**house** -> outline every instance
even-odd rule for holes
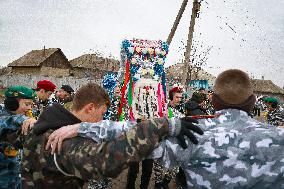
[[[276,85],[270,80],[257,79],[253,79],[251,80],[253,87],[254,93],[258,96],[264,96],[275,97],[279,99],[283,102],[284,100],[284,89]]]
[[[16,60],[9,64],[8,65],[9,68],[11,68],[11,73],[14,74],[21,74],[40,75],[61,77],[64,76],[69,76],[70,74],[70,70],[72,69],[71,65],[66,57],[63,53],[60,48],[53,48],[45,49],[45,48],[41,50],[33,50],[25,55]]]
[[[183,65],[182,63],[179,63],[175,64],[166,68],[165,69],[167,79],[169,83],[181,83],[183,75]],[[207,72],[202,69],[196,71],[196,68],[194,68],[190,75],[190,79],[191,81],[196,80],[202,81],[204,80],[209,82],[207,83],[211,86],[213,85],[216,78],[214,76]]]
[[[72,73],[75,77],[79,78],[83,78],[102,79],[105,74],[110,72],[115,73],[117,73],[119,69],[120,65],[119,61],[111,58],[107,58],[101,57],[96,54],[85,54],[72,60],[70,62],[73,68]]]

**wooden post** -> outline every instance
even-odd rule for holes
[[[188,0],[184,0],[181,6],[175,21],[172,28],[170,33],[167,39],[168,46],[169,44],[170,46],[170,44],[172,41],[174,35],[181,19],[184,11],[188,2]]]
[[[188,72],[192,70],[189,68],[190,60],[190,55],[192,44],[193,34],[194,30],[195,20],[198,15],[200,8],[201,3],[197,1],[199,0],[194,0],[193,5],[191,19],[190,24],[188,37],[186,49],[184,56],[185,56],[184,59],[183,74],[182,83],[187,90],[188,80]]]

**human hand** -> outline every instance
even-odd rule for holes
[[[48,137],[48,141],[45,147],[46,151],[47,150],[51,147],[51,154],[53,154],[56,152],[56,148],[59,155],[61,150],[63,140],[67,139],[68,138],[72,138],[77,136],[78,135],[77,131],[79,127],[80,124],[73,124],[75,125],[70,125],[62,127],[56,130]]]
[[[28,118],[30,119],[25,120],[22,125],[21,134],[27,135],[30,130],[34,125],[34,124],[37,120],[33,118]]]
[[[179,134],[175,137],[177,138],[180,145],[183,149],[186,149],[187,147],[187,145],[184,137],[186,136],[190,139],[193,144],[198,144],[198,141],[196,137],[192,132],[198,133],[199,135],[203,135],[204,133],[201,128],[200,128],[196,125],[192,124],[194,123],[198,123],[199,122],[195,119],[194,119],[187,117],[183,117],[185,118],[180,118],[180,120],[181,128]]]

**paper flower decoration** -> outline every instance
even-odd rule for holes
[[[162,58],[158,58],[157,61],[158,64],[160,65],[164,64],[164,60]]]
[[[148,48],[148,52],[150,55],[154,54],[154,50],[152,48]]]
[[[143,68],[142,67],[141,72],[142,75],[146,75],[147,74],[147,70]]]
[[[156,48],[155,51],[156,55],[159,55],[161,52],[162,51],[158,48]]]
[[[131,60],[131,64],[135,64],[133,65],[137,64],[137,59],[136,58],[132,58]]]
[[[135,49],[137,53],[141,53],[141,48],[140,47],[136,47],[136,49]]]
[[[132,47],[128,47],[128,49],[129,53],[133,54],[134,52],[134,48]]]
[[[102,83],[103,88],[107,90],[110,94],[111,93],[113,92],[115,87],[116,87],[117,81],[115,75],[111,74],[108,74],[104,76]]]
[[[142,51],[143,54],[147,54],[148,50],[145,48],[143,48]]]

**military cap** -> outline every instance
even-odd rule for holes
[[[211,94],[213,93],[213,90],[207,90],[209,91],[206,93]]]
[[[37,85],[37,89],[43,89],[47,91],[52,91],[53,93],[56,87],[56,86],[55,84],[48,80],[42,80],[38,82]]]
[[[25,99],[31,99],[35,98],[36,94],[35,94],[34,90],[31,89],[23,86],[12,86],[8,88],[5,92],[5,97],[9,98],[10,97]]]
[[[271,103],[278,103],[278,102],[277,98],[272,97],[268,97],[264,99],[264,102]]]
[[[62,89],[68,93],[70,94],[74,92],[73,88],[71,86],[67,85],[62,85],[61,88]]]
[[[169,92],[169,96],[170,100],[172,100],[174,95],[174,93],[183,93],[183,88],[180,86],[175,86],[177,87],[173,87]]]
[[[179,86],[175,87],[174,87],[168,92],[173,93],[177,93],[175,92],[182,93],[183,93],[183,88]]]

